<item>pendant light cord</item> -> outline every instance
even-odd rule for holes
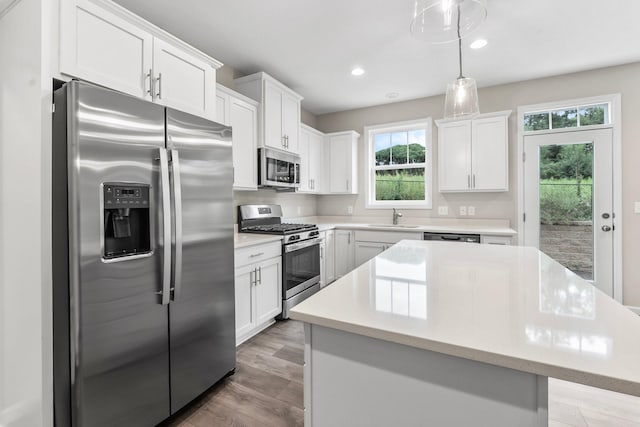
[[[461,20],[460,13],[461,15],[460,7],[460,3],[462,2],[458,2],[457,7],[457,31],[459,50],[459,67],[460,73],[458,79],[463,79],[464,77],[462,71],[462,49],[460,29],[460,18]]]

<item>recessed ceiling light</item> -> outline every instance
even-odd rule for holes
[[[397,98],[399,95],[399,93],[397,92],[390,92],[385,95],[386,98],[391,99]]]
[[[484,47],[488,44],[487,40],[483,39],[477,39],[470,44],[470,48],[475,49],[479,49]]]
[[[366,71],[362,68],[360,67],[356,67],[352,69],[351,74],[354,76],[362,76],[365,72]]]

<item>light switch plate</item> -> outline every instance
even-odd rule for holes
[[[468,206],[467,208],[467,212],[469,216],[475,216],[475,207],[473,206]]]
[[[460,206],[459,209],[459,214],[462,216],[466,216],[467,214],[467,210],[466,206]]]
[[[448,215],[448,206],[439,206],[438,209],[438,215],[440,215],[444,216]]]

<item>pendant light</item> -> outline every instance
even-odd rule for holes
[[[475,115],[479,114],[479,106],[476,81],[472,78],[463,77],[462,66],[462,41],[460,35],[458,38],[459,62],[459,76],[453,83],[449,83],[446,90],[445,101],[444,118],[455,118]],[[460,12],[458,8],[458,32],[459,30]]]
[[[479,113],[477,86],[474,79],[465,77],[462,72],[462,39],[476,28],[487,16],[486,0],[416,0],[413,17],[410,28],[412,36],[436,44],[458,41],[460,75],[454,82],[447,85],[444,118],[456,118],[475,115]]]

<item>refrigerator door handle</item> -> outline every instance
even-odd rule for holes
[[[178,300],[182,285],[182,264],[183,242],[182,212],[181,180],[179,154],[177,149],[172,149],[171,152],[172,162],[173,184],[175,223],[175,257],[173,301]]]
[[[171,222],[170,199],[169,176],[169,168],[167,152],[166,148],[159,148],[160,171],[161,177],[162,206],[163,224],[163,266],[162,277],[161,304],[165,305],[169,304],[170,298],[171,266]]]

